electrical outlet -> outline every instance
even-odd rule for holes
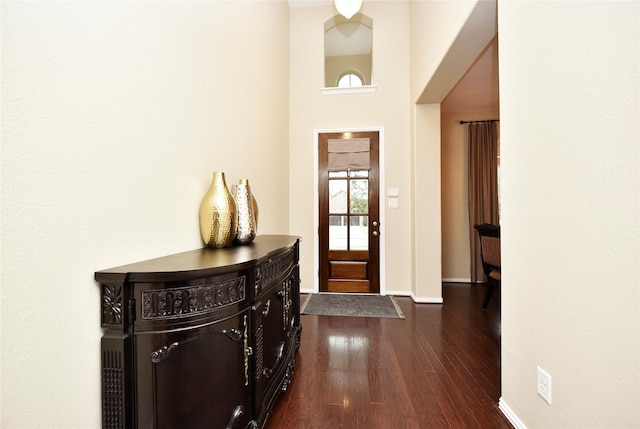
[[[551,398],[552,378],[548,373],[538,366],[537,369],[537,392],[547,403],[551,404]]]

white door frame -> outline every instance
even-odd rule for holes
[[[384,127],[379,126],[377,127],[322,128],[314,129],[314,232],[313,240],[314,258],[314,293],[319,293],[319,243],[318,230],[319,232],[318,175],[319,170],[318,161],[319,134],[326,133],[365,132],[379,132],[379,224],[379,257],[380,295],[386,295],[386,272],[385,268],[386,264],[385,252],[386,232],[386,203],[385,170],[384,131]]]

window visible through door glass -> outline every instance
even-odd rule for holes
[[[348,200],[347,189],[347,185],[348,183],[346,179],[341,179],[337,180],[329,180],[329,210],[330,214],[347,214],[347,204]]]
[[[364,179],[365,180],[360,179],[356,180],[350,180],[350,213],[367,214],[368,212],[368,180]]]
[[[347,250],[348,239],[347,222],[347,216],[329,216],[329,248],[332,250]]]
[[[369,246],[368,238],[369,234],[368,224],[369,220],[368,214],[369,210],[368,201],[369,187],[367,170],[352,171],[329,172],[329,249],[334,250],[368,250]]]
[[[352,216],[350,221],[349,242],[349,250],[368,250],[369,246],[368,241],[368,216]]]

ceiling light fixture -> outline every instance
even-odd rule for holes
[[[338,12],[346,18],[349,19],[355,15],[359,10],[362,6],[363,0],[334,0],[334,5]]]

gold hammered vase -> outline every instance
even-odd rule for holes
[[[257,201],[253,194],[254,193],[251,193],[251,197],[253,205],[254,214],[255,218],[255,222],[256,234],[257,234],[258,223],[258,219],[259,211]]]
[[[222,248],[231,246],[235,238],[237,230],[236,217],[236,205],[234,200],[226,185],[225,176],[223,172],[214,172],[211,184],[201,203],[199,216],[201,233],[204,242],[207,247],[216,248]]]
[[[239,244],[249,244],[255,238],[257,229],[256,220],[254,209],[253,197],[250,190],[248,179],[240,179],[239,183],[235,188],[235,198],[237,209],[236,213],[237,223],[236,242]]]

